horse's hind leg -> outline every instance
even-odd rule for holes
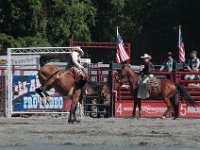
[[[81,89],[75,89],[72,97],[72,105],[71,106],[70,113],[68,121],[69,123],[73,123],[75,120],[75,122],[79,122],[76,117],[76,107],[78,102],[79,102],[81,94]]]
[[[42,96],[42,98],[46,96],[43,92],[41,88],[37,88],[36,91],[40,96],[41,98]]]
[[[37,88],[36,91],[40,96],[42,99],[42,105],[45,106],[48,101],[49,104],[49,95],[46,91],[41,88]]]
[[[162,119],[165,119],[170,110],[172,106],[169,98],[166,98],[164,99],[167,106],[167,109],[164,113],[162,117]]]
[[[171,101],[172,105],[174,109],[174,119],[173,117],[174,121],[178,116],[178,104],[176,103],[174,98],[172,98]]]

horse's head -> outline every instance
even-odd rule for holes
[[[119,74],[119,78],[122,78],[127,77],[129,81],[133,84],[132,87],[134,89],[138,86],[139,74],[133,70],[131,69],[130,65],[126,64],[124,64],[121,70],[118,71]]]
[[[121,70],[118,70],[119,78],[121,79],[128,76],[130,69],[131,69],[129,65],[128,64],[124,64]]]
[[[104,106],[108,107],[109,105],[110,107],[110,87],[108,85],[104,84],[102,89],[102,93],[101,93],[103,98],[103,102]]]

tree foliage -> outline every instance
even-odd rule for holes
[[[45,46],[49,45],[56,46],[61,46],[66,45],[67,42],[75,40],[87,41],[91,40],[91,29],[95,24],[96,8],[92,6],[91,0],[25,0],[27,1],[19,0],[6,0],[4,1],[0,1],[0,27],[1,25],[0,34],[0,39],[1,47],[5,48],[9,46]]]
[[[199,18],[200,14],[200,0],[194,0],[190,1],[186,0],[2,0],[0,3],[0,43],[1,51],[5,50],[6,47],[23,46],[64,46],[70,41],[106,41],[114,42],[116,37],[116,27],[119,26],[119,31],[125,43],[126,42],[131,42],[132,48],[131,55],[133,63],[139,63],[139,56],[146,52],[152,55],[154,63],[160,63],[168,50],[173,51],[177,56],[178,52],[177,48],[178,36],[178,26],[182,24],[182,32],[187,56],[191,50],[199,48],[200,22]],[[106,51],[98,53],[89,50],[87,55],[94,58],[99,61],[99,57],[103,61],[114,61],[115,50],[113,50],[108,55]]]

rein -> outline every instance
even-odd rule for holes
[[[132,85],[133,86],[133,90],[137,88],[138,86],[138,82],[140,77],[139,76],[136,72],[129,68],[129,70],[127,70],[127,74],[129,76],[127,76],[129,81]],[[137,82],[135,78],[136,78],[137,75],[138,77]]]
[[[43,86],[52,78],[54,78],[52,77],[58,73],[59,72],[63,70],[59,70],[57,71],[50,76],[43,84],[42,86]]]

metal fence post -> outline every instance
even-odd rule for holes
[[[11,112],[12,106],[12,76],[11,61],[11,50],[9,47],[7,50],[7,62],[8,60],[7,64],[7,68],[6,83],[6,92],[7,90],[6,95],[5,108],[6,116],[7,118],[11,118],[11,114],[12,110]]]
[[[110,95],[111,102],[110,100],[111,105],[110,103],[111,108],[110,111],[111,117],[114,117],[115,111],[114,113],[115,108],[114,104],[115,106],[115,104],[113,96],[113,63],[111,63],[109,67],[109,77],[110,91],[111,94]]]

